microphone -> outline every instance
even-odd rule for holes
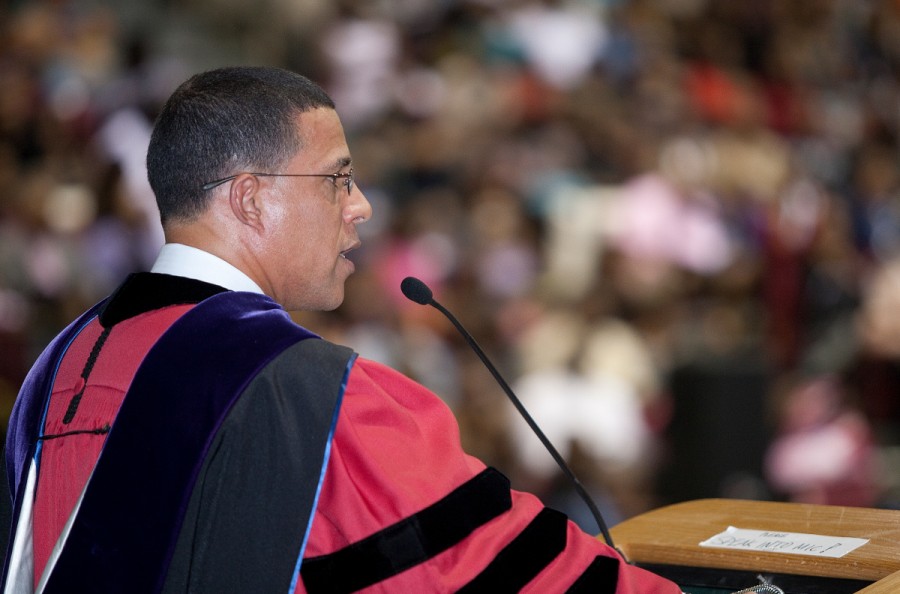
[[[524,406],[471,335],[456,318],[453,314],[434,299],[431,289],[422,281],[414,277],[406,277],[401,283],[401,290],[404,296],[416,303],[423,305],[431,305],[447,317],[460,333],[487,368],[501,387],[517,410],[540,440],[563,472],[573,484],[578,495],[585,501],[599,528],[605,541],[610,547],[615,548],[611,535],[604,520],[596,505],[580,482],[559,453],[533,419]]]
[[[430,288],[424,282],[417,278],[413,277],[405,277],[401,283],[401,290],[404,296],[410,300],[421,305],[437,304],[433,298],[433,294]]]

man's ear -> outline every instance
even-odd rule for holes
[[[230,185],[228,198],[231,211],[235,218],[241,223],[249,226],[259,231],[263,230],[262,207],[262,187],[257,177],[249,174],[243,174],[234,179]]]

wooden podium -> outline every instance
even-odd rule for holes
[[[631,563],[649,568],[685,586],[685,576],[706,576],[736,572],[745,574],[743,587],[753,586],[755,581],[746,582],[746,577],[758,574],[779,576],[771,580],[789,593],[791,588],[778,583],[779,579],[794,582],[797,592],[859,592],[865,594],[900,593],[900,511],[832,506],[720,499],[704,499],[662,507],[624,521],[610,529],[616,546]],[[840,558],[701,547],[700,543],[726,530],[730,526],[745,529],[813,534],[822,536],[863,538],[870,541]]]

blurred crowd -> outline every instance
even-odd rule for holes
[[[358,183],[374,206],[344,305],[334,313],[296,313],[299,323],[409,374],[440,394],[457,413],[467,449],[578,518],[587,512],[486,370],[437,311],[405,301],[398,286],[407,274],[422,278],[471,331],[599,502],[610,523],[663,503],[697,497],[737,497],[894,507],[900,484],[900,258],[900,3],[895,0],[279,0],[35,1],[6,2],[0,13],[0,395],[5,415],[33,358],[61,326],[113,289],[126,274],[150,265],[162,241],[143,161],[154,114],[167,95],[192,72],[225,64],[254,63],[288,67],[321,82],[336,100],[354,157]]]

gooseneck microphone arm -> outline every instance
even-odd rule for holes
[[[416,303],[423,305],[431,305],[445,315],[449,321],[453,324],[490,372],[501,387],[517,410],[540,440],[563,472],[573,484],[579,496],[584,500],[591,512],[601,532],[606,543],[611,547],[615,548],[612,538],[599,510],[586,490],[562,457],[530,415],[504,379],[482,350],[475,340],[450,311],[434,300],[432,291],[425,283],[414,277],[406,277],[401,284],[401,290],[406,297]]]

